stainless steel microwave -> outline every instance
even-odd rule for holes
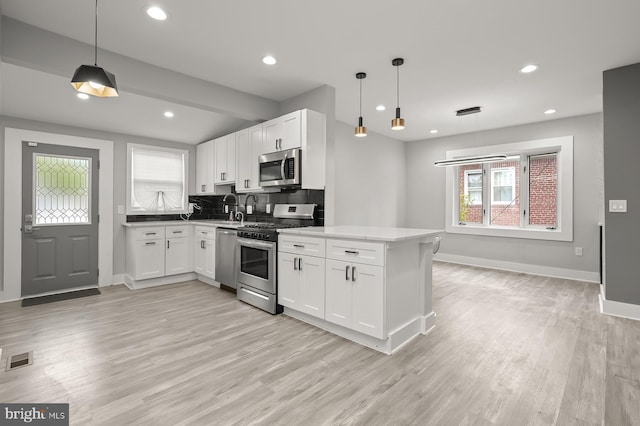
[[[262,155],[259,158],[259,176],[260,186],[264,187],[283,186],[299,186],[301,183],[301,149],[289,149]]]

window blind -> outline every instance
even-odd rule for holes
[[[134,211],[148,213],[178,213],[186,210],[187,191],[186,186],[186,155],[184,151],[177,150],[173,151],[131,148],[131,206]]]

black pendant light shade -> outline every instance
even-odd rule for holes
[[[405,120],[401,116],[399,102],[399,68],[404,62],[404,58],[397,58],[392,60],[392,65],[396,67],[397,71],[397,102],[396,113],[395,117],[392,121],[391,126],[392,130],[400,130],[405,128]]]
[[[71,84],[76,91],[99,97],[117,97],[118,93],[115,75],[97,66],[97,35],[98,13],[98,0],[95,1],[95,22],[94,65],[82,65],[76,69],[71,81]]]
[[[367,137],[366,127],[363,126],[362,108],[362,80],[366,77],[366,73],[362,72],[356,73],[356,77],[360,82],[360,96],[359,101],[360,99],[359,106],[360,104],[359,110],[360,114],[358,120],[358,125],[355,129],[355,137]]]
[[[115,75],[111,72],[107,71],[100,67],[89,65],[82,65],[76,69],[70,84],[75,88],[76,91],[99,97],[117,97],[118,94]]]

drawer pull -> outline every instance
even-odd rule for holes
[[[175,234],[180,234],[184,231],[172,231],[174,235]]]
[[[358,255],[359,253],[359,251],[349,250],[345,250],[346,255],[347,254]]]
[[[156,245],[156,242],[146,242],[145,245]]]
[[[156,235],[156,232],[148,232],[144,234],[147,236]]]
[[[293,244],[293,247],[298,248],[305,248],[305,246],[300,244]]]

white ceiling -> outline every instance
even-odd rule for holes
[[[369,74],[363,82],[363,115],[367,128],[399,140],[419,140],[431,137],[429,129],[438,129],[440,136],[596,112],[602,109],[602,70],[640,62],[640,24],[640,1],[636,0],[546,0],[530,1],[498,0],[402,1],[328,0],[313,2],[294,0],[249,1],[173,0],[102,0],[99,5],[99,46],[113,52],[280,102],[325,83],[336,88],[336,119],[355,125],[358,114],[358,82],[353,75],[360,70]],[[155,123],[155,108],[164,108],[162,101],[124,94],[118,101],[91,99],[92,103],[106,101],[99,108],[119,110],[122,132],[190,142],[201,141],[217,127],[238,125],[208,112],[186,107],[172,120],[174,132],[161,130]],[[93,40],[93,0],[0,0],[0,10],[6,16],[91,44]],[[2,79],[2,114],[101,129],[91,109],[73,107],[69,101],[60,102],[61,93],[53,89],[37,107],[19,100],[27,72],[4,64]],[[395,70],[390,61],[397,56],[406,58],[400,70],[400,105],[408,127],[402,131],[389,130],[395,107]],[[170,14],[166,22],[151,21],[143,12],[149,4],[161,5]],[[455,109],[479,105],[484,113],[472,117],[455,118]],[[272,53],[280,61],[273,67],[264,66],[259,58]],[[539,64],[539,70],[528,75],[518,73],[520,67],[529,63]],[[69,85],[65,79],[43,74],[36,76],[53,84]],[[558,111],[553,117],[542,114],[549,107]],[[380,102],[388,107],[383,113],[374,110]],[[137,112],[146,119],[131,119]]]

